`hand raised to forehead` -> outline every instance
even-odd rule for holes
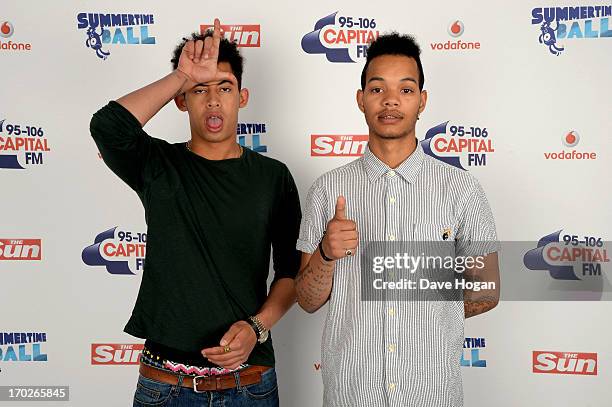
[[[188,79],[193,85],[201,83],[216,82],[224,80],[228,80],[237,85],[237,81],[234,75],[230,72],[218,71],[218,62],[219,50],[221,39],[220,20],[215,17],[213,35],[205,38],[204,41],[200,40],[191,40],[186,42],[181,53],[177,69],[188,77]]]

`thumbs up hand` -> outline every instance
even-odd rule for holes
[[[354,254],[358,245],[358,237],[357,224],[352,220],[346,218],[346,199],[342,196],[338,196],[336,204],[334,217],[328,222],[326,232],[322,241],[322,247],[326,257],[337,260]]]

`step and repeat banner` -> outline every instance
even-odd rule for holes
[[[335,2],[171,2],[102,0],[51,2],[4,0],[0,8],[0,187],[0,387],[0,405],[130,406],[137,379],[137,364],[143,341],[121,332],[133,306],[143,271],[147,231],[140,199],[105,166],[89,134],[89,118],[104,104],[169,73],[172,50],[186,34],[204,30],[219,16],[227,36],[237,42],[246,60],[243,84],[252,93],[248,106],[240,111],[237,141],[245,147],[287,163],[295,178],[303,201],[312,182],[323,173],[358,158],[367,146],[367,125],[354,100],[369,41],[390,30],[413,34],[420,43],[429,101],[417,127],[418,138],[428,155],[474,174],[487,193],[501,242],[523,242],[500,254],[502,284],[516,276],[536,276],[530,283],[511,285],[514,292],[493,311],[466,321],[462,367],[466,406],[609,406],[612,399],[612,336],[608,248],[612,226],[611,161],[612,3],[553,0],[505,2],[464,1],[419,3],[394,1],[382,3],[343,0]],[[282,406],[308,407],[322,404],[320,340],[327,309],[310,315],[295,306],[273,330]],[[189,139],[188,116],[170,103],[145,128],[152,136],[175,142]],[[36,394],[45,401],[20,401]]]

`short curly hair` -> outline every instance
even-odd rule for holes
[[[221,38],[219,50],[218,62],[225,62],[229,63],[233,73],[237,80],[239,89],[241,89],[244,60],[238,49],[236,42],[231,42],[225,38]],[[200,40],[204,41],[205,38],[212,36],[212,31],[208,30],[203,34],[195,32],[191,34],[191,38],[183,38],[182,42],[174,49],[171,61],[173,69],[177,69],[181,53],[186,43],[191,40],[195,41]]]
[[[361,87],[364,91],[366,83],[366,71],[371,61],[378,56],[387,55],[401,55],[413,58],[416,62],[419,72],[419,90],[423,91],[424,81],[424,73],[420,58],[421,49],[413,36],[400,34],[396,32],[391,33],[380,36],[370,44],[367,50],[367,57],[365,65],[362,71],[361,80]]]

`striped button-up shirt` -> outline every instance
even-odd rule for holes
[[[324,388],[323,406],[342,407],[400,406],[423,407],[463,406],[463,397],[460,362],[464,337],[464,310],[462,301],[364,301],[361,297],[361,274],[370,271],[361,269],[359,250],[366,242],[383,241],[454,241],[456,255],[483,255],[499,250],[493,217],[482,188],[472,175],[426,155],[418,143],[415,151],[397,168],[391,169],[367,148],[363,157],[323,175],[313,184],[307,196],[297,249],[310,254],[316,250],[328,222],[334,215],[337,196],[345,196],[347,218],[356,221],[360,242],[357,254],[337,261],[322,342],[322,373]]]

